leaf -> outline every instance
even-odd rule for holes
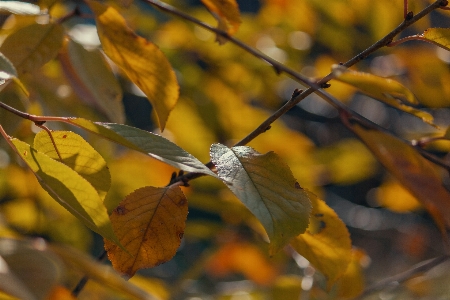
[[[171,259],[175,254],[179,246],[184,232],[188,209],[187,200],[178,185],[164,188],[148,187],[141,188],[128,195],[113,212],[110,217],[116,234],[129,254],[125,252],[116,245],[105,239],[105,248],[114,269],[131,277],[138,269],[154,267]]]
[[[283,247],[294,237],[305,231],[308,225],[308,220],[311,207],[308,194],[298,185],[289,168],[273,151],[263,155],[251,148],[242,146],[229,148],[221,144],[212,144],[210,151],[211,160],[217,167],[218,175],[232,191],[260,221],[268,234],[270,241],[270,253],[274,254]]]
[[[240,14],[238,6],[236,0],[200,0],[213,15],[218,21],[218,28],[226,32],[231,35],[237,32],[241,22]],[[222,37],[218,35],[217,40],[220,44],[224,44],[227,40]]]
[[[426,30],[425,31],[421,36],[432,43],[437,45],[442,48],[450,51],[450,28],[430,28]]]
[[[122,90],[119,83],[113,74],[110,67],[105,60],[99,49],[87,51],[82,45],[70,40],[65,46],[59,57],[65,74],[80,99],[96,107],[107,116],[110,121],[117,123],[125,123],[125,116],[124,107],[122,101]]]
[[[216,175],[202,163],[197,159],[173,143],[161,136],[156,134],[125,125],[110,123],[93,122],[80,118],[70,118],[68,122],[117,143],[129,148],[146,154],[154,158],[177,168],[190,172],[196,172],[209,175],[216,177]]]
[[[303,256],[318,270],[327,278],[327,285],[328,289],[344,274],[351,260],[352,247],[349,233],[346,226],[337,215],[324,201],[309,193],[313,208],[311,213],[309,226],[305,233],[299,235],[292,240],[290,244],[297,252]]]
[[[19,79],[17,78],[18,76],[17,72],[14,66],[9,59],[0,52],[0,92],[9,82],[9,80],[13,80],[25,93],[27,95],[29,94],[25,87]]]
[[[177,101],[179,94],[179,88],[175,74],[169,62],[163,53],[152,43],[143,38],[138,36],[127,26],[123,17],[114,9],[93,1],[88,1],[88,4],[95,14],[98,32],[103,49],[106,55],[125,72],[129,79],[141,89],[151,103],[156,113],[161,131],[163,131],[170,112],[174,107]]]
[[[446,228],[450,228],[450,193],[444,188],[441,177],[432,164],[422,156],[412,147],[392,136],[378,131],[366,129],[358,125],[353,125],[352,129],[373,153],[384,167],[414,196],[421,202],[433,218],[440,230],[444,233]]]
[[[30,3],[26,3],[18,1],[1,1],[0,4],[0,13],[5,11],[13,14],[22,15],[39,15],[44,14],[42,13],[39,6]]]
[[[85,179],[97,190],[99,196],[103,201],[110,188],[111,182],[111,176],[105,161],[101,155],[88,143],[79,135],[69,131],[52,131],[51,134],[62,159],[62,162],[80,175]],[[59,157],[48,133],[44,129],[35,136],[34,143],[34,149],[46,155],[55,160],[59,161]]]
[[[19,75],[31,72],[39,68],[55,57],[62,46],[64,35],[64,28],[59,24],[47,24],[43,25],[39,24],[32,24],[18,30],[7,37],[1,46],[0,50],[12,63],[16,68]]]
[[[101,284],[129,296],[133,299],[155,300],[158,298],[153,297],[134,285],[126,281],[112,268],[93,259],[84,253],[64,245],[50,245],[49,248],[60,257],[70,270],[75,270],[80,271],[91,279],[92,279]]]
[[[365,94],[393,107],[422,119],[425,122],[434,126],[432,114],[422,111],[410,106],[409,104],[418,104],[417,99],[411,91],[400,83],[394,80],[377,76],[369,73],[357,72],[349,70],[342,66],[334,66],[333,71],[336,80],[349,84],[357,88]]]
[[[34,173],[42,187],[60,204],[85,224],[88,228],[113,241],[118,240],[115,236],[106,210],[97,192],[91,184],[67,166],[38,151],[27,144],[17,139],[13,138],[11,142],[14,146],[17,153]]]
[[[363,268],[361,263],[368,259],[366,255],[362,250],[355,249],[354,251],[353,249],[350,257],[351,259],[347,269],[343,275],[338,281],[336,285],[337,287],[337,293],[340,299],[352,299],[360,295],[364,290],[365,285]]]
[[[400,213],[409,212],[417,210],[422,207],[419,201],[402,185],[398,181],[393,179],[390,179],[382,183],[376,190],[376,197],[377,203],[386,208],[392,211]]]

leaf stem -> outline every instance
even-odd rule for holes
[[[46,131],[50,138],[56,152],[58,156],[60,161],[63,162],[62,158],[55,142],[52,134],[50,130],[47,126],[35,123],[35,125],[42,129]]]

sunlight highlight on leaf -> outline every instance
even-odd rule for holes
[[[292,240],[290,244],[296,251],[304,257],[327,278],[327,285],[328,289],[344,274],[351,260],[352,246],[350,236],[346,226],[333,210],[322,200],[309,193],[309,198],[312,203],[312,212],[310,218],[310,223],[305,233],[299,235]]]
[[[334,66],[333,71],[336,80],[349,84],[357,88],[365,94],[402,111],[406,112],[419,118],[429,124],[434,126],[433,121],[433,115],[415,108],[408,104],[419,104],[413,93],[407,88],[398,82],[394,80],[377,76],[369,73],[358,72],[349,70],[342,66]]]
[[[65,74],[71,84],[71,86],[78,95],[80,99],[94,106],[108,117],[109,120],[116,123],[125,123],[125,113],[122,101],[122,90],[118,81],[112,72],[110,67],[99,49],[87,50],[81,45],[71,40],[65,46],[59,55],[59,59],[62,65]]]
[[[226,32],[231,35],[237,32],[241,21],[239,9],[236,0],[200,0],[213,15],[218,21],[218,28]],[[217,40],[220,44],[224,44],[227,40],[222,37],[217,36]]]
[[[89,182],[97,191],[103,201],[110,188],[111,182],[111,177],[105,161],[101,155],[88,143],[79,135],[69,131],[52,131],[52,137],[61,156],[63,163],[72,169]],[[36,135],[34,141],[34,148],[55,160],[59,161],[59,157],[48,133],[43,130]]]
[[[422,37],[431,42],[437,45],[442,48],[450,51],[450,28],[428,28],[422,35]]]
[[[163,131],[170,112],[176,104],[179,94],[179,88],[175,74],[169,62],[165,56],[156,45],[145,39],[136,35],[126,24],[125,20],[115,9],[93,1],[87,2],[95,14],[98,33],[104,51],[108,57],[124,71],[131,81],[137,85],[145,94],[155,110],[161,131]]]
[[[171,259],[175,254],[180,244],[184,231],[188,210],[187,200],[178,185],[166,188],[144,187],[139,189],[128,195],[113,212],[110,218],[115,232],[121,243],[129,253],[125,252],[116,245],[105,239],[105,248],[108,253],[108,257],[116,270],[131,277],[140,269],[154,267]]]
[[[27,3],[19,1],[1,1],[0,4],[0,12],[4,11],[19,15],[39,15],[43,14],[41,11],[39,6],[29,3]]]
[[[7,37],[1,46],[0,50],[13,64],[16,68],[19,74],[30,73],[39,68],[55,57],[62,46],[64,35],[64,30],[61,24],[32,24],[18,30]]]
[[[92,122],[88,120],[80,118],[70,118],[68,122],[117,143],[129,148],[146,154],[156,159],[180,169],[190,172],[198,172],[216,177],[215,174],[196,158],[173,143],[159,135],[129,126],[120,124],[108,123]]]
[[[25,162],[34,173],[42,187],[59,203],[80,220],[89,228],[106,238],[113,241],[118,241],[115,236],[106,210],[97,192],[91,184],[70,168],[62,163],[55,160],[31,147],[31,146],[17,139],[13,138],[11,142],[15,147],[16,152]]]
[[[446,228],[450,228],[450,194],[443,185],[441,177],[432,164],[422,156],[412,147],[392,136],[378,131],[366,129],[358,125],[353,125],[352,129],[373,153],[387,170],[408,190],[421,202],[433,218],[437,225],[444,234],[446,232]],[[443,238],[447,238],[446,233]]]
[[[298,185],[289,168],[275,153],[260,154],[250,147],[237,147],[229,148],[221,144],[212,144],[210,151],[211,159],[218,169],[218,175],[232,191],[262,223],[270,239],[270,253],[274,254],[288,243],[292,238],[305,231],[307,227],[311,205],[308,194]]]

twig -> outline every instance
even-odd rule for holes
[[[410,269],[406,271],[380,281],[365,289],[363,293],[358,297],[353,300],[359,300],[364,298],[364,297],[377,291],[379,291],[394,284],[400,284],[416,275],[430,270],[436,266],[448,260],[450,256],[446,255],[442,255],[444,256],[437,257],[417,264]]]
[[[46,131],[50,138],[56,152],[61,162],[63,161],[60,153],[55,142],[52,134],[49,128],[44,125],[36,124],[35,122],[35,125],[42,129]]]

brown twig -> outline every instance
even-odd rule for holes
[[[60,161],[62,162],[63,161],[59,151],[55,142],[52,134],[50,129],[44,125],[43,125],[36,123],[35,124],[35,125],[42,129],[46,131],[50,138],[56,152],[58,156]]]

